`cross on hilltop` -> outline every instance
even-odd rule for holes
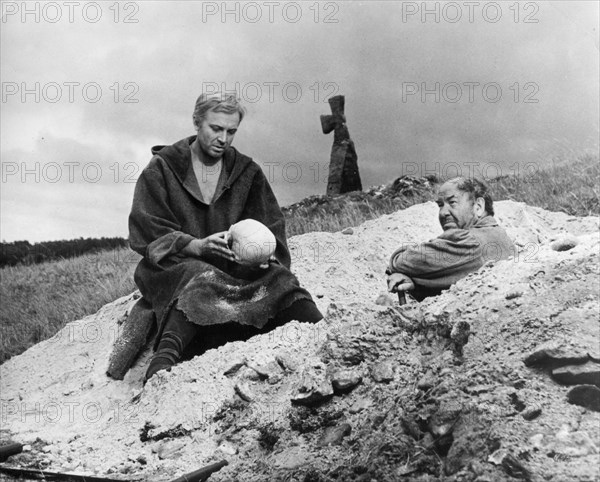
[[[351,141],[344,114],[345,100],[343,95],[338,95],[328,99],[332,113],[331,115],[320,115],[323,134],[329,134],[333,129],[334,133],[334,140],[331,153],[327,190],[327,195],[336,195],[358,190],[363,190],[358,168],[357,157],[353,141]]]

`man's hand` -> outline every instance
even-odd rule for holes
[[[275,264],[280,264],[278,260],[275,256],[274,254],[272,255],[271,255],[268,261],[263,265],[260,266],[267,269],[272,263]]]
[[[236,262],[244,266],[246,266],[252,268],[268,269],[270,266],[271,262],[277,262],[277,260],[273,254],[265,263],[259,264],[245,262],[240,259],[236,256],[235,259]]]
[[[195,257],[201,257],[209,255],[216,255],[231,261],[235,261],[235,255],[229,248],[227,241],[227,231],[223,231],[211,235],[205,238],[192,240],[182,251],[182,254]]]
[[[407,276],[403,274],[399,273],[393,273],[388,275],[387,282],[389,292],[409,291],[415,288],[414,282]]]
[[[271,263],[273,262],[277,262],[277,260],[274,255],[272,255],[267,262],[264,263],[259,265],[259,268],[266,269],[268,269]]]

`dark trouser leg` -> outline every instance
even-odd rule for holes
[[[290,306],[276,314],[274,318],[269,320],[263,329],[231,322],[230,323],[204,326],[200,326],[188,321],[183,313],[175,308],[171,309],[159,344],[156,352],[152,358],[146,373],[145,380],[149,379],[157,372],[161,370],[168,370],[180,361],[186,350],[186,359],[199,355],[212,348],[216,348],[223,345],[227,342],[245,340],[255,335],[268,332],[293,320],[312,323],[320,321],[323,317],[313,301],[306,299],[302,299],[295,302]],[[193,339],[194,343],[190,345]]]
[[[190,344],[185,354],[186,359],[198,356],[210,349],[218,348],[229,342],[238,341],[245,341],[254,336],[262,333],[266,333],[295,319],[304,322],[316,323],[322,319],[322,315],[312,300],[302,299],[295,302],[290,306],[276,314],[274,318],[270,319],[266,325],[261,329],[248,325],[242,325],[235,322],[197,327],[198,331],[194,342]]]
[[[186,347],[198,333],[198,326],[188,321],[183,313],[174,306],[170,312],[157,349],[150,362],[145,377],[145,382],[149,379],[157,372],[161,370],[168,370],[180,360]]]
[[[279,327],[283,326],[293,320],[308,323],[316,323],[324,318],[323,316],[313,301],[308,299],[301,299],[294,302],[287,308],[277,313],[274,318],[270,319],[266,325],[261,329],[250,327],[253,331],[244,338],[246,340],[255,335],[267,333]]]

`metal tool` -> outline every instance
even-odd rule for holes
[[[181,476],[175,479],[170,482],[204,482],[209,478],[211,474],[220,470],[220,469],[229,464],[225,459],[220,461],[204,467],[198,470]]]
[[[23,445],[19,443],[12,443],[0,447],[0,462],[6,461],[10,456],[18,454],[23,451]]]
[[[397,291],[398,298],[399,304],[401,306],[406,304],[406,295],[405,291]]]
[[[30,469],[0,466],[0,472],[17,477],[25,477],[29,479],[42,480],[54,480],[72,482],[127,482],[127,479],[117,479],[84,475],[47,471],[39,469]],[[180,476],[170,482],[206,482],[212,473],[213,474],[229,463],[225,460],[211,464],[193,472]],[[19,444],[11,444],[0,448],[0,453],[8,452],[7,448],[13,445],[21,445]],[[138,478],[129,480],[140,480]]]
[[[125,479],[116,479],[75,474],[52,472],[39,469],[29,469],[13,467],[8,467],[0,466],[0,473],[3,473],[17,477],[26,477],[27,479],[42,480],[46,481],[55,480],[71,482],[127,482]]]

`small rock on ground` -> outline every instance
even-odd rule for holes
[[[541,366],[555,364],[559,365],[583,363],[587,362],[589,358],[587,351],[574,347],[552,344],[554,345],[542,345],[536,349],[524,358],[524,364],[529,367],[534,366]]]
[[[342,425],[331,427],[327,427],[323,435],[319,440],[318,445],[320,446],[335,445],[340,444],[343,438],[351,433],[351,426],[347,423],[340,424]]]
[[[542,411],[542,410],[541,406],[537,405],[533,405],[526,407],[521,413],[521,415],[525,420],[530,421],[536,418],[541,415]]]
[[[374,380],[379,383],[388,383],[394,379],[394,365],[390,362],[383,362],[377,364],[373,366],[371,371],[371,375]]]
[[[335,392],[345,393],[348,392],[358,385],[362,381],[362,377],[355,372],[350,370],[342,370],[344,371],[339,371],[333,374],[332,379],[332,384]]]
[[[370,399],[365,397],[360,397],[362,398],[359,398],[350,406],[349,411],[352,414],[358,413],[370,407],[372,403]]]
[[[553,378],[560,383],[567,385],[585,384],[594,385],[600,388],[600,364],[591,361],[581,365],[570,365],[554,369],[552,373]]]
[[[584,407],[597,412],[600,412],[600,389],[593,385],[578,385],[570,390],[567,395],[567,399],[570,403]]]
[[[235,392],[244,400],[248,402],[250,402],[254,400],[254,395],[250,388],[248,384],[243,382],[242,382],[235,384]]]

